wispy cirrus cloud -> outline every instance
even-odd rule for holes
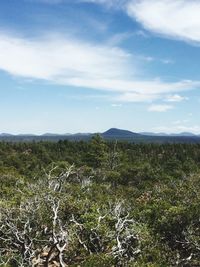
[[[110,8],[124,8],[124,7],[128,1],[129,0],[77,0],[77,2],[89,3],[100,4]]]
[[[148,109],[148,111],[153,112],[165,112],[169,110],[173,109],[173,106],[169,105],[163,105],[165,104],[161,105],[163,104],[159,105],[156,104],[154,105],[155,104],[151,105]]]
[[[24,0],[31,3],[36,3],[51,4],[59,4],[64,2],[66,0]]]
[[[73,3],[87,3],[98,4],[103,5],[107,7],[121,8],[125,6],[125,4],[129,1],[127,0],[26,0],[24,1],[31,2],[39,3],[50,4],[57,4],[64,3],[68,4]]]
[[[136,102],[134,103],[141,102],[146,102],[148,103],[161,98],[161,95],[157,94],[150,93],[148,94],[149,93],[144,94],[146,93],[129,92],[125,92],[125,93],[118,95],[115,99],[116,101],[123,102]]]
[[[44,37],[40,37],[32,39],[27,39],[0,33],[0,69],[14,76],[31,79],[38,79],[61,85],[86,88],[104,91],[108,91],[115,94],[120,101],[129,102],[144,102],[153,101],[172,94],[193,89],[200,87],[200,81],[196,81],[186,80],[174,82],[167,82],[157,79],[148,80],[138,79],[137,60],[134,56],[119,47],[106,44],[101,44],[91,43],[81,40],[75,39],[69,36],[53,35]]]
[[[189,98],[176,94],[174,95],[167,96],[166,100],[164,101],[171,102],[181,102],[185,100],[189,100],[187,99]]]
[[[200,24],[200,15],[199,17],[200,9],[200,2],[196,0],[158,0],[130,0],[127,4],[126,10],[129,16],[135,20],[136,19],[146,29],[155,33],[163,35],[171,38],[184,40],[192,42],[200,42],[200,30],[199,32]]]
[[[84,78],[84,79],[93,77],[93,79],[110,79],[117,76],[123,76],[128,71],[129,65],[130,54],[129,54],[117,47],[108,47],[101,45],[92,44],[71,38],[57,35],[52,35],[45,38],[40,38],[31,40],[0,34],[0,69],[4,70],[13,75],[29,78],[43,79],[64,84],[74,78]]]
[[[107,7],[115,8],[116,7],[120,8],[130,16],[134,20],[138,21],[145,29],[163,36],[170,38],[184,40],[190,42],[200,42],[200,34],[199,30],[200,26],[200,2],[196,0],[134,0],[79,0],[79,2],[85,2],[99,4],[103,5]],[[166,61],[166,64],[171,62]]]
[[[112,105],[111,103],[111,107],[117,108],[121,108],[122,106],[122,104],[113,103]]]
[[[67,3],[65,4],[74,3],[89,3],[98,4],[103,6],[107,8],[120,9],[123,11],[133,19],[140,23],[145,29],[163,36],[170,38],[184,40],[190,42],[200,43],[200,34],[199,30],[200,26],[200,2],[196,0],[130,0],[63,0],[25,0],[31,2],[36,1],[41,3],[54,4]],[[166,64],[173,63],[173,60],[163,60],[163,63]],[[145,34],[141,30],[140,33]]]

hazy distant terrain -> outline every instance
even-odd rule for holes
[[[130,131],[112,128],[102,133],[97,133],[100,135],[106,140],[116,140],[127,141],[137,143],[200,143],[200,136],[189,133],[172,134],[158,133],[135,133]],[[41,141],[49,141],[56,142],[60,140],[66,140],[77,141],[84,140],[82,141],[90,140],[96,133],[89,133],[67,134],[56,134],[46,133],[48,134],[38,135],[27,134],[22,135],[0,134],[0,141],[22,142]]]

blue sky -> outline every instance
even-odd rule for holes
[[[104,131],[112,127],[123,128],[138,132],[143,131],[166,132],[183,132],[188,131],[200,134],[200,108],[200,71],[200,2],[195,0],[41,0],[1,0],[0,6],[0,132],[41,134],[46,132],[65,133]]]

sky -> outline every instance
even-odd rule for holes
[[[192,132],[200,135],[200,1],[195,0],[45,0],[0,0],[0,133],[22,134],[29,133],[40,134],[49,132],[54,133],[103,132],[112,127],[130,130],[136,132],[164,132],[169,133]]]

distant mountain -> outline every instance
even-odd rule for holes
[[[6,133],[1,133],[0,135],[1,137],[6,136],[14,136],[12,134]]]
[[[112,128],[102,133],[98,133],[106,140],[116,140],[127,141],[137,143],[195,143],[200,143],[200,134],[199,136],[189,132],[184,132],[177,134],[172,134],[147,132],[137,133],[130,131],[116,128]],[[58,142],[59,140],[80,141],[88,141],[96,134],[92,133],[86,133],[66,134],[62,134],[48,133],[41,135],[28,134],[14,135],[6,133],[2,133],[0,136],[0,141],[17,142],[45,141]]]
[[[187,137],[191,137],[198,136],[194,134],[189,132],[175,133],[169,133],[169,134],[161,132],[162,133],[147,132],[141,132],[140,134],[147,136],[180,136],[185,137],[189,136]]]
[[[164,133],[160,132],[162,133],[147,132],[140,132],[141,135],[150,136],[170,136],[168,134]]]
[[[60,136],[60,134],[52,133],[45,133],[40,136]],[[65,134],[64,133],[64,135],[65,135]]]
[[[71,136],[89,136],[94,134],[91,133],[74,133],[76,134],[71,134]]]
[[[119,129],[115,128],[112,128],[110,129],[100,135],[104,138],[110,138],[115,139],[113,138],[120,139],[133,138],[141,136],[140,134],[136,133],[126,130]]]
[[[12,136],[25,137],[29,137],[38,136],[35,134],[18,134],[16,135],[10,135]]]
[[[176,134],[178,133],[172,134],[169,135],[174,136],[189,136],[187,137],[192,136],[190,137],[195,136],[197,136],[195,134],[188,132],[181,132],[183,133],[180,133]]]

